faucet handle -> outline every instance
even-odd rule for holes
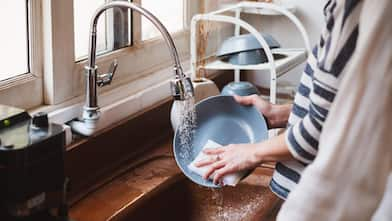
[[[97,85],[100,87],[104,87],[102,86],[109,85],[111,83],[115,73],[118,66],[118,64],[117,60],[114,60],[111,64],[109,68],[109,69],[108,73],[102,74],[98,76]]]

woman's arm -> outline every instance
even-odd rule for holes
[[[276,136],[262,142],[255,153],[256,154],[256,158],[259,159],[260,163],[267,162],[272,162],[283,161],[292,160],[294,159],[290,151],[289,150],[285,140],[285,133]]]
[[[204,150],[204,153],[210,156],[209,158],[194,164],[198,167],[201,167],[209,165],[209,169],[203,177],[206,179],[215,172],[213,183],[218,184],[223,177],[228,174],[248,169],[252,169],[264,162],[270,162],[290,160],[293,158],[285,142],[285,134],[280,135],[259,143],[253,144],[232,144],[225,147]]]

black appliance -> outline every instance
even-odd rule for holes
[[[65,182],[64,167],[65,133],[61,125],[49,123],[46,113],[40,113],[32,117],[24,110],[8,106],[0,105],[0,220],[9,221],[26,221],[67,220],[59,218],[58,213],[63,211],[66,205],[65,200]]]

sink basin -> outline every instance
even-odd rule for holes
[[[265,174],[268,170],[260,168],[255,170],[251,175],[235,187],[227,187],[216,189],[202,187],[190,181],[184,176],[179,174],[169,179],[149,193],[136,201],[123,208],[110,218],[111,221],[149,220],[192,221],[233,221],[274,220],[281,201],[268,189],[269,175]]]

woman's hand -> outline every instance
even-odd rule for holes
[[[267,120],[268,126],[270,129],[275,128],[281,128],[286,126],[290,112],[291,112],[291,104],[281,105],[272,104],[256,95],[242,96],[236,96],[235,94],[234,98],[239,104],[244,105],[252,105],[256,107],[266,118]]]
[[[208,166],[208,171],[203,175],[204,179],[208,179],[211,175],[215,173],[213,181],[215,184],[219,184],[221,180],[225,175],[249,169],[253,169],[264,162],[271,162],[292,160],[294,159],[289,150],[285,141],[285,134],[279,135],[259,143],[251,144],[232,144],[224,147],[207,149],[203,150],[204,153],[209,156],[207,159],[194,163],[196,167],[201,167]]]
[[[195,167],[200,167],[209,166],[209,170],[204,174],[203,178],[207,179],[215,172],[214,176],[213,181],[216,185],[220,183],[220,181],[225,175],[248,169],[252,169],[258,166],[261,162],[257,157],[256,150],[257,152],[257,144],[232,144],[227,146],[218,148],[206,149],[203,152],[210,157],[206,159],[195,163]]]

